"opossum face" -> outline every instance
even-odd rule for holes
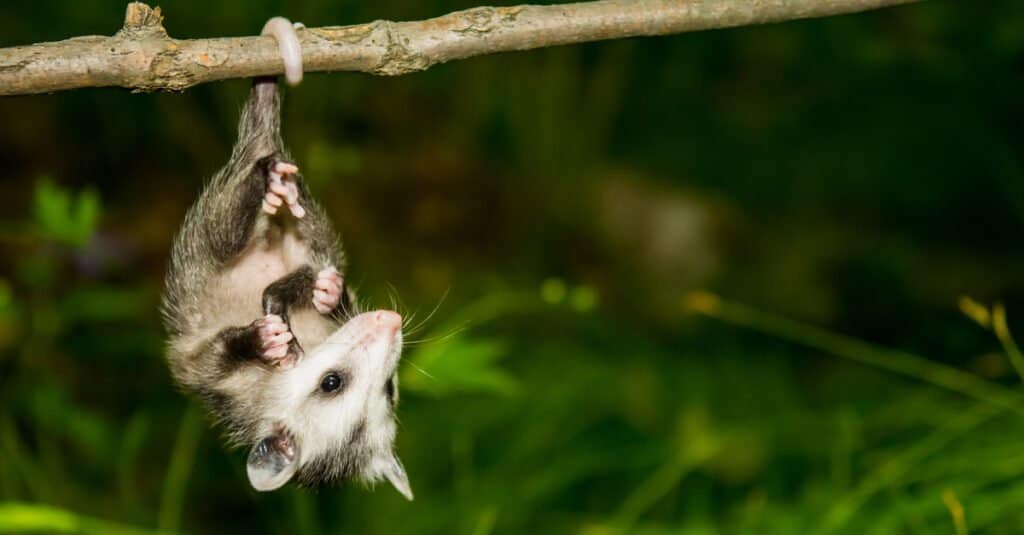
[[[249,455],[248,470],[250,481],[256,490],[271,490],[279,487],[295,476],[302,484],[316,484],[354,477],[373,482],[386,477],[406,498],[413,499],[405,472],[393,451],[396,424],[394,412],[398,396],[396,373],[402,346],[401,317],[392,311],[375,311],[362,314],[351,319],[321,344],[306,353],[293,368],[282,372],[273,395],[280,400],[268,421],[266,436],[254,445]]]

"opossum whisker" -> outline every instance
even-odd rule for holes
[[[397,305],[395,296],[393,292],[394,288],[389,285],[388,297],[390,304],[391,310],[397,311],[398,306]]]
[[[403,332],[408,333],[410,332],[410,326],[413,322],[418,312],[413,312],[408,315],[403,315],[403,321],[402,326]]]
[[[403,340],[403,345],[418,345],[428,343],[443,342],[467,330],[469,326],[469,322],[468,321],[460,326],[453,328],[450,332],[440,335],[424,338],[412,340]]]
[[[438,301],[438,302],[427,316],[419,323],[405,330],[408,335],[414,334],[426,326],[429,321],[433,318],[450,293],[450,286],[442,295]]]
[[[408,308],[404,302],[403,302],[397,289],[391,282],[386,282],[388,289],[388,293],[392,309],[404,317],[405,313]],[[405,323],[403,318],[403,327]]]
[[[427,377],[433,380],[436,380],[436,378],[428,372],[421,367],[411,361],[407,364],[412,367],[417,371]]]

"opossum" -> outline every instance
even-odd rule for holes
[[[293,479],[308,486],[354,478],[369,482],[386,479],[410,501],[412,494],[406,473],[393,448],[398,390],[396,371],[402,348],[402,318],[394,311],[382,310],[358,313],[353,294],[343,283],[344,257],[338,237],[321,206],[311,196],[297,167],[284,149],[280,133],[280,98],[276,77],[255,78],[240,120],[238,138],[228,162],[209,182],[187,214],[174,242],[166,276],[162,313],[169,336],[168,359],[172,375],[186,391],[198,397],[225,427],[230,445],[250,447],[246,469],[251,486],[260,491],[274,490]],[[268,22],[262,33],[277,38],[290,83],[301,78],[301,54],[295,28],[285,19],[276,17]]]

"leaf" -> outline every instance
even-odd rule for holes
[[[94,231],[100,215],[100,203],[98,195],[92,189],[87,189],[75,195],[68,190],[56,185],[48,178],[42,178],[36,184],[34,203],[34,213],[35,221],[44,236],[72,247],[82,247],[88,242]]]
[[[143,535],[154,534],[159,532],[82,516],[67,510],[47,505],[11,502],[0,502],[0,533],[25,533],[29,532],[94,534],[115,535]]]
[[[495,365],[506,353],[504,342],[497,339],[474,338],[460,333],[443,340],[423,346],[410,357],[410,365],[404,369],[401,379],[404,388],[426,394],[440,396],[471,392],[480,392],[507,395],[518,393],[518,384],[512,376]]]

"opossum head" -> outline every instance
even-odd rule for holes
[[[277,489],[294,477],[300,484],[317,485],[354,477],[371,483],[385,478],[408,499],[413,499],[405,470],[392,449],[396,431],[395,412],[398,396],[396,372],[402,348],[401,317],[392,311],[372,311],[353,317],[317,347],[309,349],[292,368],[278,373],[268,389],[270,413],[263,423],[262,437],[253,445],[248,458],[247,472],[252,486],[261,491]]]

